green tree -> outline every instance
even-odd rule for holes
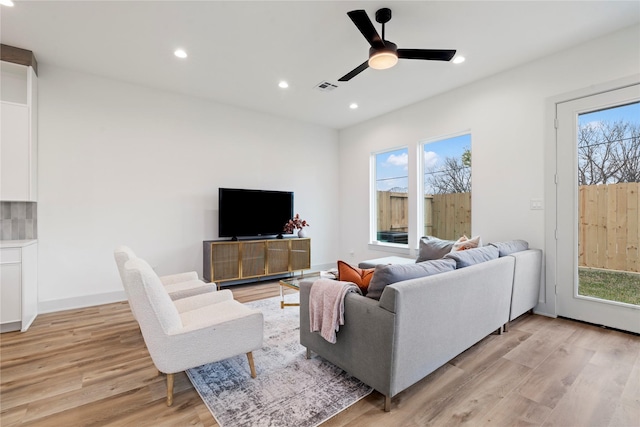
[[[462,155],[462,164],[466,167],[470,168],[471,166],[471,152],[469,148],[466,148]]]

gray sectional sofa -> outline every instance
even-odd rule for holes
[[[309,332],[309,298],[312,281],[302,282],[300,289],[300,343],[307,348],[307,356],[314,352],[353,375],[385,396],[385,411],[389,411],[392,397],[420,380],[491,333],[507,329],[507,323],[537,305],[541,274],[542,252],[536,249],[528,249],[488,261],[442,273],[403,281],[385,286],[379,300],[353,293],[346,294],[345,303],[345,322],[337,334],[337,342],[332,344],[323,339],[318,332]]]

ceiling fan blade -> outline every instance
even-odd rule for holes
[[[344,76],[339,79],[338,81],[348,81],[363,71],[368,68],[368,61],[365,61],[360,65],[353,70],[348,73]]]
[[[397,49],[398,58],[409,59],[433,60],[444,61],[451,61],[457,50],[426,49]]]
[[[350,18],[366,39],[372,47],[384,46],[384,43],[373,25],[367,14],[365,10],[355,10],[347,13]]]

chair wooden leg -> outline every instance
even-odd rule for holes
[[[387,396],[384,396],[385,400],[384,401],[384,411],[386,412],[390,412],[391,408],[391,397]]]
[[[249,353],[246,353],[247,356],[252,378],[256,378],[256,374],[255,367],[253,359],[252,352],[247,352]]]
[[[167,382],[167,406],[172,406],[173,402],[173,396],[174,378],[174,374],[172,373],[168,373],[166,378]]]
[[[306,359],[311,359],[311,350],[308,348],[306,348]]]

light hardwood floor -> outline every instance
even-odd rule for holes
[[[569,426],[640,426],[640,337],[564,319],[552,319],[535,315],[525,315],[512,324],[510,332],[502,335],[491,335],[393,399],[391,413],[383,412],[383,397],[376,392],[326,422],[325,426]],[[7,333],[0,336],[0,426],[213,426],[217,424],[184,374],[176,375],[174,406],[168,408],[165,403],[165,378],[154,368],[128,304],[124,302],[39,316],[27,333]],[[244,302],[278,295],[278,285],[274,283],[231,287],[237,300]]]

